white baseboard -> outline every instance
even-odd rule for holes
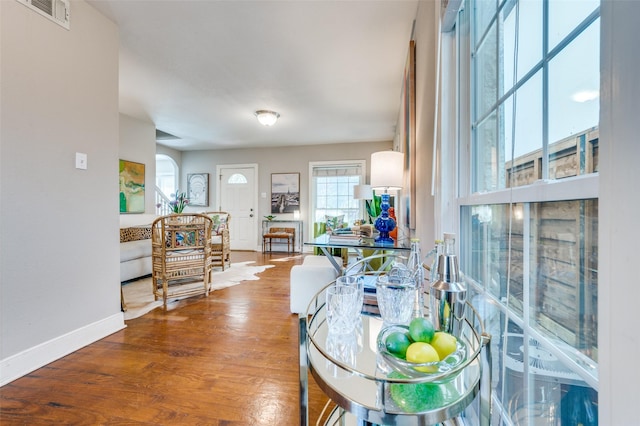
[[[126,327],[123,314],[119,313],[90,324],[18,353],[0,361],[0,387],[75,351],[97,341]]]

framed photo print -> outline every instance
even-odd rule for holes
[[[209,190],[208,185],[208,181],[209,173],[195,173],[187,175],[187,196],[190,206],[209,206],[208,197]]]
[[[300,210],[300,173],[272,173],[271,178],[271,214],[278,214],[293,213]]]

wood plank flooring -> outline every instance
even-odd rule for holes
[[[298,319],[289,312],[289,269],[303,260],[297,255],[232,252],[231,262],[251,261],[277,265],[258,275],[260,279],[213,292],[208,297],[198,296],[157,309],[139,318],[127,322],[127,328],[71,354],[0,388],[0,421],[1,425],[130,425],[134,424],[161,425],[299,425]],[[310,419],[317,419],[327,399],[310,377]]]

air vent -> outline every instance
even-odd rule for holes
[[[66,29],[70,28],[70,0],[17,0],[17,1],[35,11],[41,15],[57,23]]]

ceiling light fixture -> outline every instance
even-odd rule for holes
[[[275,124],[277,120],[280,116],[280,114],[276,112],[268,110],[259,110],[254,113],[260,123],[265,126],[271,126]]]

